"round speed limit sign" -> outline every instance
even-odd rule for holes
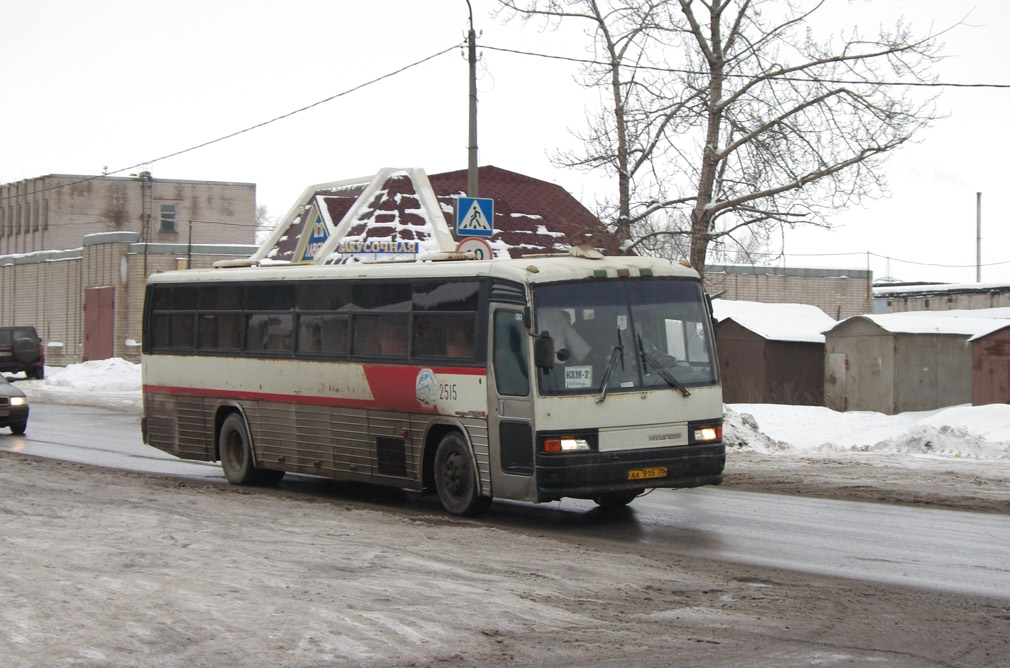
[[[493,256],[490,244],[485,239],[474,237],[469,237],[460,241],[456,247],[457,252],[473,252],[476,259],[481,260],[491,259]]]

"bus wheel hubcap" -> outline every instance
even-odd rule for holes
[[[444,478],[446,490],[452,495],[457,497],[462,495],[465,490],[465,480],[463,468],[461,464],[459,453],[454,453],[446,459],[444,470]]]

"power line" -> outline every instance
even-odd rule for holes
[[[868,255],[878,258],[917,266],[956,269],[963,269],[974,268],[977,266],[990,267],[1010,264],[1010,260],[988,263],[984,263],[980,265],[974,263],[967,265],[955,265],[920,262],[885,256],[874,253],[868,253]]]
[[[461,44],[457,43],[450,47],[408,65],[346,90],[282,115],[235,132],[197,145],[128,167],[112,172],[113,174],[132,169],[184,154],[234,137],[271,124],[303,112],[362,89],[396,75],[458,48]]]
[[[33,195],[72,186],[146,166],[164,160],[197,150],[258,129],[358,91],[420,65],[460,47],[460,42],[449,47],[403,67],[318,101],[238,131],[150,160],[143,161],[133,165],[112,171],[104,171],[103,175],[90,177],[37,190],[30,193]]]
[[[1010,89],[1010,84],[972,83],[930,82],[893,82],[837,79],[826,79],[807,77],[775,76],[774,80],[826,83],[852,85],[862,85],[920,87],[979,88]],[[482,44],[480,48],[500,52],[533,57],[606,67],[610,67],[611,63],[587,59],[525,51]],[[703,76],[706,72],[694,70],[652,66],[636,65],[635,69],[653,71],[698,75]],[[726,73],[725,78],[740,78],[753,79],[761,74],[754,75]]]
[[[932,263],[909,260],[881,254],[870,251],[853,251],[844,253],[785,253],[763,252],[750,252],[749,255],[758,256],[790,258],[813,257],[855,257],[864,258],[871,257],[879,259],[917,266],[950,269],[970,269],[978,266],[991,267],[1010,264],[1010,260],[987,263],[979,265],[975,263],[963,265]]]

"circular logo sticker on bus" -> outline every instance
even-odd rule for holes
[[[415,389],[415,396],[418,403],[427,408],[431,408],[436,406],[438,397],[438,387],[436,377],[431,369],[425,368],[418,373],[416,378]]]

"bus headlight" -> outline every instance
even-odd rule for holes
[[[722,437],[722,426],[702,426],[694,429],[694,440],[702,442],[720,440]]]
[[[22,406],[26,404],[26,398],[22,397],[11,397],[9,401],[11,406]]]
[[[548,438],[543,441],[543,447],[545,452],[550,452],[554,453],[563,452],[586,451],[591,450],[589,442],[585,438],[565,437],[558,438]]]

